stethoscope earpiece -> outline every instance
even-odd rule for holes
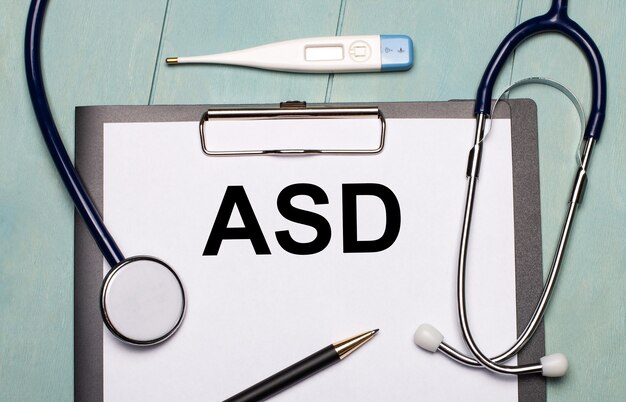
[[[426,323],[420,325],[417,329],[414,335],[414,343],[419,347],[425,350],[433,353],[438,351],[443,348],[442,352],[456,360],[469,366],[478,367],[482,367],[482,365],[473,362],[469,360],[463,360],[463,356],[461,355],[448,345],[443,342],[444,338],[440,331],[431,325]],[[563,353],[554,353],[540,358],[540,364],[541,374],[545,377],[561,377],[568,371],[568,359]]]
[[[568,369],[568,359],[564,354],[560,353],[554,353],[540,358],[540,363],[542,367],[542,375],[546,377],[559,377],[564,376]]]
[[[135,345],[149,346],[162,342],[171,336],[179,327],[183,319],[186,305],[185,294],[181,282],[175,272],[165,263],[155,258],[146,256],[137,256],[125,260],[111,269],[104,278],[100,299],[102,316],[105,324],[114,335],[123,341]]]
[[[417,329],[414,335],[414,341],[416,345],[425,350],[432,352],[436,352],[443,341],[443,336],[436,328],[429,324],[424,323],[420,325]]]

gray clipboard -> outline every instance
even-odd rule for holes
[[[542,292],[542,265],[540,200],[536,105],[530,99],[507,100],[509,107],[499,107],[495,117],[511,118],[514,206],[517,318],[518,333],[523,330]],[[103,325],[100,315],[99,296],[102,280],[101,269],[103,258],[80,216],[75,214],[74,326],[74,396],[77,401],[103,401]],[[97,106],[76,108],[76,165],[86,187],[98,209],[102,211],[103,191],[103,123],[124,122],[163,122],[196,121],[206,110],[208,106],[194,105],[190,106]],[[449,101],[445,102],[412,102],[368,104],[378,106],[387,118],[472,118],[474,101]],[[546,401],[546,380],[540,376],[521,376],[518,381],[518,395],[520,401]],[[519,364],[535,362],[544,354],[544,330],[542,325],[517,359]],[[351,106],[351,104],[339,104],[333,106]],[[237,105],[221,105],[233,108]]]

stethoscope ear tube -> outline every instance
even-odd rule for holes
[[[32,103],[42,135],[58,171],[76,207],[111,268],[124,260],[124,256],[109,233],[77,173],[69,157],[61,139],[52,116],[46,95],[40,61],[40,49],[43,20],[47,0],[32,0],[28,14],[25,41],[25,60],[26,77]]]
[[[585,139],[599,139],[604,121],[606,108],[606,74],[603,60],[600,52],[593,40],[577,23],[571,20],[567,14],[567,0],[555,0],[550,10],[545,14],[531,19],[521,24],[509,33],[502,41],[489,63],[483,75],[478,88],[474,111],[476,115],[483,113],[489,115],[494,86],[497,78],[506,61],[517,46],[527,39],[534,35],[545,32],[557,32],[563,34],[577,44],[582,51],[588,63],[591,75],[592,93],[591,108],[584,135]]]
[[[522,365],[506,365],[502,364],[522,349],[530,339],[539,326],[554,288],[576,212],[584,191],[592,149],[601,132],[604,119],[606,103],[606,80],[604,66],[600,52],[587,33],[567,16],[567,0],[554,0],[551,9],[547,14],[532,19],[522,24],[507,35],[492,58],[483,76],[479,87],[475,106],[476,122],[476,131],[474,145],[470,152],[467,171],[468,181],[467,194],[459,252],[457,283],[457,308],[463,339],[474,357],[468,357],[446,343],[439,331],[429,325],[421,325],[415,333],[415,343],[420,347],[432,352],[439,351],[457,362],[473,367],[483,367],[497,373],[518,375],[538,373],[548,377],[565,375],[568,367],[567,357],[559,353],[545,356],[538,363]],[[485,125],[491,114],[491,101],[494,83],[507,58],[516,47],[526,39],[535,34],[549,31],[560,32],[575,42],[582,50],[590,66],[593,86],[591,113],[584,131],[584,140],[579,148],[579,164],[561,234],[556,249],[551,269],[545,282],[542,294],[526,327],[513,345],[505,352],[493,358],[487,357],[477,345],[472,335],[467,314],[465,284],[468,244],[477,181],[484,138],[486,134]],[[563,91],[563,85],[551,82],[549,84]],[[563,92],[571,99],[576,98],[568,91]],[[581,106],[578,106],[579,114],[583,115]],[[537,82],[537,79],[530,79],[526,82]]]

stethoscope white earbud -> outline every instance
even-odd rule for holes
[[[560,353],[554,353],[540,358],[540,363],[542,366],[542,375],[546,377],[559,377],[564,376],[568,369],[568,362],[567,358],[564,354]]]
[[[443,336],[436,328],[429,324],[424,323],[419,326],[416,331],[414,335],[414,341],[416,345],[425,350],[432,352],[436,352],[443,341]]]
[[[440,331],[431,325],[424,323],[418,327],[414,335],[414,341],[417,346],[423,349],[433,353],[438,351],[442,345],[448,347],[443,341],[444,338]],[[568,371],[568,361],[566,356],[561,353],[554,353],[540,358],[541,374],[546,377],[561,377]],[[484,366],[477,364],[471,364],[461,361],[469,366],[480,368]],[[495,361],[497,359],[491,359]]]
[[[186,304],[184,290],[178,277],[172,269],[165,263],[155,258],[146,256],[137,256],[125,260],[110,270],[105,277],[101,292],[101,309],[104,323],[114,335],[123,341],[134,345],[147,346],[159,343],[170,337],[179,327],[184,316]]]

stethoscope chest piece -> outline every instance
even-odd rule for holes
[[[115,336],[128,343],[147,346],[156,344],[169,338],[178,328],[182,322],[184,316],[186,304],[184,289],[181,282],[175,272],[165,263],[152,257],[140,256],[127,259],[110,270],[104,278],[100,299],[102,315],[105,324]]]

